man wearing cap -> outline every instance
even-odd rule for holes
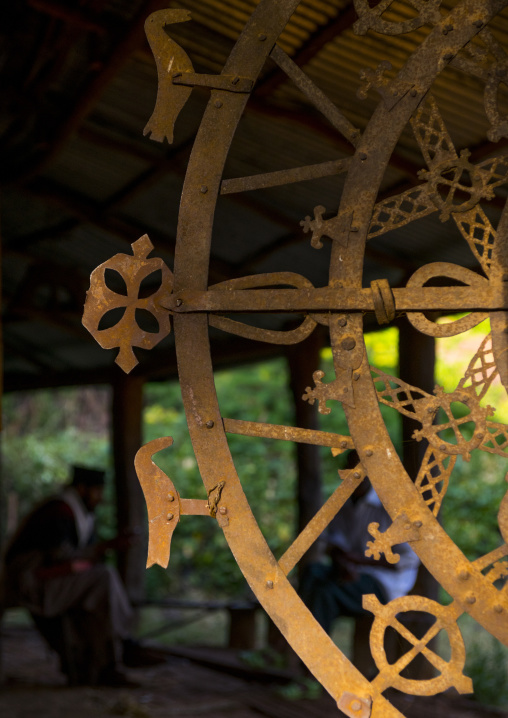
[[[124,682],[125,677],[121,670],[123,642],[128,640],[132,609],[116,569],[100,562],[107,548],[118,547],[119,539],[101,543],[95,541],[95,509],[102,499],[104,487],[104,472],[84,467],[74,467],[72,483],[59,494],[36,507],[24,520],[10,542],[5,557],[6,604],[26,607],[31,613],[38,628],[49,643],[60,655],[63,670],[73,683],[118,684]]]

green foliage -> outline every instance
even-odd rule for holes
[[[78,464],[101,468],[109,468],[109,442],[107,432],[107,406],[108,398],[106,390],[74,389],[51,390],[5,395],[3,402],[2,469],[3,493],[15,491],[19,500],[19,507],[21,516],[35,503],[58,490],[69,478],[71,465]],[[112,513],[108,508],[102,507],[104,518]]]
[[[294,488],[295,484],[294,447],[288,442],[265,441],[231,434],[229,443],[242,486],[263,533],[273,551],[279,555],[289,544],[294,533],[295,510]],[[193,592],[218,596],[242,595],[249,591],[222,534],[214,523],[203,518],[183,516],[174,535],[166,588],[176,593]],[[272,361],[217,373],[215,382],[222,415],[226,417],[280,424],[292,424],[291,403],[284,359]],[[145,442],[162,435],[170,435],[175,440],[171,447],[155,456],[154,460],[171,478],[182,497],[207,498],[199,473],[187,429],[179,387],[175,384],[151,384],[146,387],[145,430]]]
[[[475,700],[483,704],[505,708],[508,703],[508,651],[498,640],[491,636],[486,636],[483,641],[476,639],[468,648],[468,654],[464,674],[472,678]]]

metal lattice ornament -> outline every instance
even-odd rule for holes
[[[508,388],[507,299],[508,261],[508,209],[494,229],[483,208],[497,188],[508,181],[508,160],[502,155],[474,164],[468,151],[457,152],[430,91],[436,78],[448,64],[484,80],[485,110],[492,142],[508,136],[508,121],[497,105],[498,90],[508,66],[508,57],[488,26],[508,0],[463,0],[448,14],[437,0],[408,0],[414,17],[399,23],[384,19],[392,1],[383,0],[374,7],[366,0],[355,0],[357,35],[372,31],[390,36],[431,25],[431,31],[394,78],[388,79],[389,62],[363,72],[359,96],[376,91],[380,101],[362,135],[275,43],[298,4],[297,0],[261,0],[219,76],[195,74],[187,55],[165,34],[165,25],[190,19],[186,11],[160,10],[147,20],[147,34],[158,65],[159,89],[155,111],[145,130],[154,139],[172,138],[174,121],[194,85],[208,87],[212,93],[193,146],[183,189],[173,276],[166,267],[162,288],[150,301],[137,299],[136,286],[159,260],[147,259],[151,247],[145,237],[133,245],[134,256],[118,255],[94,272],[85,310],[85,324],[102,346],[120,346],[119,364],[129,371],[135,362],[131,346],[148,346],[140,328],[126,321],[107,335],[98,329],[100,318],[111,306],[128,306],[132,320],[139,302],[156,316],[161,328],[151,345],[167,334],[172,318],[182,391],[190,435],[209,501],[181,499],[170,479],[152,463],[150,456],[173,443],[169,437],[150,442],[138,452],[136,467],[147,501],[150,520],[149,564],[168,565],[171,536],[182,513],[207,515],[216,518],[249,585],[283,634],[348,717],[401,716],[382,694],[389,686],[416,695],[428,695],[454,687],[460,692],[472,691],[471,679],[464,675],[465,648],[456,620],[465,612],[508,646],[508,598],[494,582],[507,575],[508,544],[470,562],[436,520],[459,454],[467,460],[474,450],[508,456],[508,426],[492,420],[493,409],[483,399],[497,375]],[[447,607],[417,595],[400,598],[383,607],[374,596],[364,596],[364,607],[375,615],[370,642],[379,673],[371,682],[356,669],[313,619],[286,577],[367,474],[393,522],[383,534],[373,525],[366,555],[397,562],[394,546],[406,540],[453,600]],[[332,242],[329,285],[316,289],[306,278],[287,272],[242,277],[208,287],[208,267],[215,207],[219,195],[340,173],[347,173],[338,214],[325,220],[326,207],[320,206],[300,223],[318,251],[324,240]],[[320,413],[330,413],[340,401],[347,418],[351,436],[223,418],[215,392],[207,326],[267,343],[295,344],[306,338],[319,323],[328,325],[335,372],[331,380],[318,370],[302,399],[319,405]],[[244,494],[226,441],[229,433],[329,446],[337,454],[355,447],[362,461],[354,470],[343,472],[339,486],[280,559],[273,555],[261,533]],[[247,178],[220,180],[232,138],[258,74],[269,55],[352,145],[354,151],[348,159]],[[404,313],[417,330],[436,338],[462,333],[490,316],[491,327],[452,393],[437,387],[432,395],[368,365],[363,335],[363,313],[373,312],[381,325]],[[433,213],[457,227],[478,262],[478,273],[444,261],[428,264],[417,270],[404,287],[392,288],[384,278],[361,287],[366,242]],[[423,156],[419,186],[377,203],[379,187],[397,140],[409,123]],[[420,423],[413,438],[429,442],[415,482],[405,472],[383,422],[379,405],[384,403]],[[223,315],[250,312],[295,312],[306,315],[299,327],[290,331],[264,330]],[[382,643],[389,625],[409,642],[412,648],[393,665],[387,662]],[[420,652],[437,670],[436,678],[420,681],[402,677],[403,668]],[[408,610],[430,614],[436,621],[419,640],[397,617]],[[104,268],[112,265],[125,279],[129,296],[115,299],[104,284]],[[442,629],[449,635],[452,657],[445,661],[427,644]],[[475,425],[467,439],[451,408],[455,402],[468,407],[467,420]],[[497,515],[503,540],[508,542],[508,510],[506,496]],[[460,312],[466,315],[448,324],[436,324],[427,314]],[[451,430],[453,441],[441,438]]]

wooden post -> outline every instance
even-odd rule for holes
[[[289,370],[289,382],[294,401],[295,426],[310,429],[319,429],[318,404],[311,405],[301,399],[307,386],[313,386],[312,375],[320,367],[320,352],[324,342],[323,334],[316,330],[308,339],[297,345],[286,347],[286,354]],[[323,503],[322,494],[320,447],[306,444],[296,444],[297,470],[297,533],[301,532]],[[273,648],[289,656],[289,660],[294,660],[294,654],[273,621],[269,617],[268,621],[267,638],[268,644]],[[302,558],[298,565],[299,571],[305,564],[319,560],[319,549],[315,543]]]
[[[430,394],[434,392],[435,342],[433,337],[423,334],[415,329],[408,321],[404,320],[399,325],[399,368],[400,378],[406,382]],[[415,480],[427,447],[427,441],[416,442],[411,436],[416,429],[421,429],[421,424],[402,414],[403,463],[406,470],[412,479]]]
[[[308,339],[298,345],[290,346],[287,350],[287,356],[290,374],[290,387],[294,398],[295,416],[295,425],[307,429],[319,429],[319,417],[316,402],[313,406],[308,402],[301,400],[307,386],[313,386],[312,375],[320,367],[320,351],[323,345],[323,334],[316,330]],[[320,447],[307,444],[297,444],[297,504],[298,508],[297,527],[299,533],[319,509],[323,503],[322,496],[321,466]],[[299,567],[318,558],[318,547],[314,544],[300,562]]]
[[[435,379],[434,375],[435,363],[435,339],[416,330],[408,321],[404,320],[399,325],[399,368],[400,378],[413,386],[430,394],[434,392]],[[425,440],[418,442],[412,438],[413,431],[422,427],[419,423],[402,414],[403,460],[404,467],[411,478],[415,481],[428,444]],[[412,593],[425,596],[437,601],[438,597],[439,586],[437,582],[425,567],[421,565],[418,574],[417,580]],[[413,661],[408,668],[405,675],[417,679],[432,678],[436,672],[420,653]],[[434,618],[429,616],[427,629],[432,625]],[[425,617],[421,617],[419,621],[423,621]]]
[[[113,388],[112,424],[118,532],[138,532],[140,539],[124,551],[119,552],[118,561],[119,572],[125,584],[129,599],[136,604],[142,602],[144,598],[145,571],[147,544],[146,515],[144,497],[134,467],[134,457],[142,442],[142,412],[143,378],[120,375],[115,382]]]

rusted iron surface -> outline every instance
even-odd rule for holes
[[[493,411],[484,398],[497,376],[508,387],[508,209],[495,229],[484,210],[497,188],[508,181],[508,160],[500,153],[474,164],[468,151],[457,152],[430,88],[447,64],[484,81],[486,116],[492,141],[508,136],[508,121],[498,106],[497,88],[506,71],[507,57],[488,26],[508,0],[464,0],[446,13],[439,0],[407,0],[411,18],[397,24],[385,16],[390,0],[373,6],[365,0],[356,0],[356,33],[377,32],[389,37],[431,25],[431,31],[394,77],[388,78],[389,62],[364,72],[357,92],[360,99],[375,90],[379,103],[362,135],[275,43],[299,2],[295,0],[261,0],[218,77],[195,75],[179,53],[167,35],[150,39],[159,74],[159,93],[150,131],[154,139],[170,138],[179,105],[169,109],[168,98],[195,85],[210,87],[211,94],[189,161],[181,204],[173,275],[163,267],[163,285],[149,300],[138,300],[136,287],[151,269],[147,237],[133,244],[134,257],[117,256],[94,271],[83,322],[103,346],[120,346],[119,363],[128,371],[135,363],[132,346],[148,346],[135,322],[135,307],[147,308],[159,321],[158,341],[173,321],[180,379],[190,435],[209,501],[181,499],[171,481],[151,461],[152,454],[171,443],[169,436],[150,443],[139,452],[135,463],[148,505],[150,525],[149,563],[167,564],[172,533],[182,513],[199,513],[217,520],[252,590],[292,646],[348,716],[391,718],[401,715],[382,695],[389,686],[416,695],[428,695],[453,687],[460,692],[472,691],[471,679],[464,675],[465,649],[456,620],[465,611],[508,646],[508,596],[498,582],[508,577],[508,544],[469,562],[437,520],[458,456],[468,460],[474,450],[508,456],[508,426],[493,420]],[[401,597],[383,607],[374,596],[364,596],[364,606],[375,615],[370,641],[379,673],[373,681],[361,675],[331,641],[298,598],[287,576],[367,474],[393,521],[386,531],[371,523],[365,553],[374,560],[398,561],[397,544],[406,540],[453,600],[447,607],[420,596]],[[220,194],[270,187],[343,171],[347,172],[338,212],[329,217],[321,204],[300,223],[317,251],[325,239],[332,242],[329,284],[315,288],[305,277],[288,272],[243,277],[208,286],[208,272],[215,206]],[[208,334],[208,325],[255,340],[286,345],[301,342],[319,323],[328,326],[335,373],[327,378],[318,367],[301,400],[318,403],[320,413],[329,414],[341,402],[347,418],[351,436],[224,418],[216,397]],[[350,472],[341,472],[337,489],[279,559],[271,553],[248,504],[227,444],[228,433],[329,446],[335,455],[356,447],[361,463]],[[351,158],[252,177],[221,179],[230,145],[251,88],[269,55],[352,146]],[[491,327],[452,392],[436,387],[433,395],[369,365],[364,344],[362,314],[371,311],[381,325],[404,313],[417,330],[434,337],[454,337],[490,317]],[[432,262],[416,270],[403,287],[392,287],[381,277],[364,288],[362,280],[365,245],[388,231],[409,225],[434,212],[464,238],[478,263],[476,271],[445,262]],[[409,124],[423,155],[418,185],[378,202],[379,188],[398,139]],[[381,403],[418,422],[413,439],[429,442],[415,482],[406,474],[381,417]],[[285,331],[268,330],[222,315],[240,313],[293,312],[303,317],[298,327]],[[387,663],[383,638],[389,625],[412,646],[395,664]],[[401,676],[403,669],[421,653],[437,671],[434,679],[420,681]],[[420,611],[436,619],[423,638],[416,638],[404,624],[403,613]],[[127,300],[105,288],[104,269],[115,268],[127,282]],[[115,306],[126,306],[130,312],[114,330],[98,330],[103,313]],[[450,660],[443,659],[427,644],[440,631],[447,633],[451,648]],[[148,33],[185,17],[163,10],[147,22]],[[508,541],[508,492],[499,507],[498,521],[503,541]],[[465,316],[445,324],[436,322],[436,313],[466,312]],[[457,404],[464,409],[462,418],[452,411]],[[466,421],[474,426],[471,432],[462,431]]]

